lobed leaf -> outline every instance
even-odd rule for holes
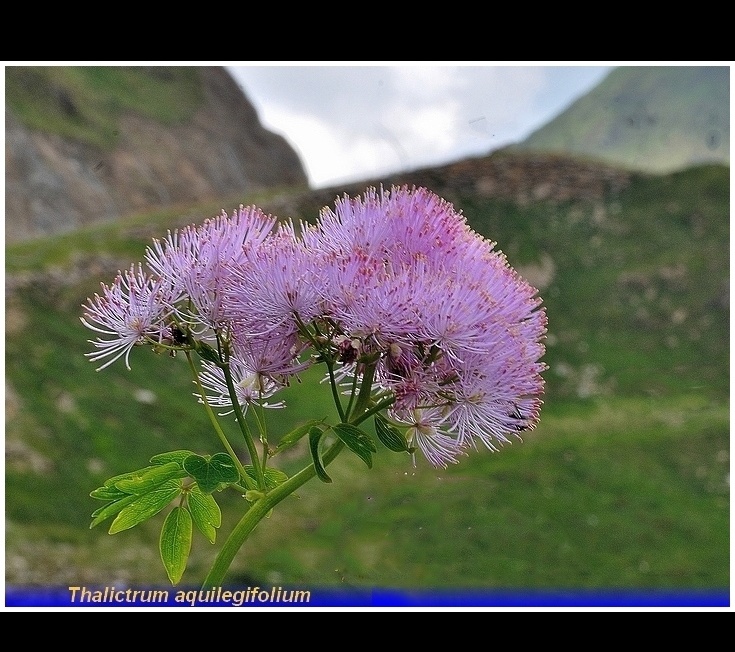
[[[157,465],[161,465],[173,462],[177,462],[182,469],[183,467],[183,462],[188,456],[195,454],[191,451],[185,450],[179,450],[158,454],[149,459],[151,463]]]
[[[265,469],[264,474],[267,489],[273,489],[288,480],[289,476],[284,472],[276,468],[270,467]],[[246,465],[244,468],[250,478],[257,482],[256,472],[252,465]]]
[[[97,488],[90,493],[90,497],[100,500],[109,501],[113,501],[118,500],[128,495],[129,495],[112,485],[113,486],[102,486]]]
[[[188,497],[189,510],[191,514],[193,521],[199,531],[214,545],[216,538],[216,529],[221,526],[221,511],[216,501],[212,495],[203,492],[197,485],[190,490]]]
[[[187,473],[195,480],[202,491],[210,494],[222,484],[228,484],[236,482],[241,478],[238,470],[229,454],[225,453],[218,453],[210,457],[206,457],[194,454],[187,457],[183,462],[183,466]]]
[[[171,479],[149,492],[135,497],[137,499],[123,508],[110,526],[109,534],[115,534],[133,527],[157,514],[169,504],[175,497],[181,493],[182,484],[180,480]]]
[[[368,434],[359,428],[353,425],[345,423],[339,423],[333,427],[335,434],[343,441],[346,446],[362,459],[369,468],[372,468],[372,453],[377,451],[374,443]]]
[[[376,415],[374,419],[376,435],[381,442],[390,450],[396,452],[410,452],[410,448],[404,435],[396,428],[389,423],[385,418],[380,415]]]
[[[192,525],[192,516],[186,508],[177,505],[167,516],[162,527],[159,543],[159,547],[161,558],[170,581],[174,586],[180,581],[186,568],[191,548],[193,530]]]
[[[170,462],[162,465],[151,467],[139,475],[123,479],[115,483],[115,488],[128,494],[142,495],[149,492],[159,485],[174,478],[180,477],[184,477],[185,473],[180,465],[175,462]]]
[[[201,358],[221,366],[221,361],[219,353],[215,349],[205,342],[196,341],[195,345],[195,349]]]
[[[128,472],[114,476],[105,481],[103,487],[114,487],[118,481],[125,479],[131,479],[129,478],[139,477],[151,469],[155,468],[155,466],[148,466],[141,469],[130,472]]]
[[[119,499],[105,505],[95,510],[91,515],[92,519],[93,519],[90,525],[90,530],[109,518],[119,513],[123,508],[137,500],[139,496],[128,494],[122,494],[122,498]]]

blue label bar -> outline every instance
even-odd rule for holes
[[[582,607],[730,607],[730,589],[714,590],[596,591],[552,590],[527,591],[509,590],[502,591],[448,590],[421,591],[381,589],[359,589],[348,591],[275,586],[209,589],[168,587],[138,588],[107,586],[79,586],[40,588],[5,587],[5,607],[184,607],[221,607],[244,608],[275,607]]]

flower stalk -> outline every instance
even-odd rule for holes
[[[251,506],[235,527],[223,546],[202,585],[203,589],[221,586],[224,582],[226,574],[236,555],[258,523],[278,504],[293,493],[316,475],[315,468],[313,464],[303,469],[281,485],[266,494]],[[334,442],[324,454],[322,458],[324,466],[330,464],[344,448],[343,442],[339,440]]]
[[[202,403],[209,418],[213,428],[219,439],[237,467],[241,478],[249,490],[256,488],[252,480],[247,473],[221,427],[207,399],[206,393],[201,385],[198,373],[191,356],[190,352],[186,350],[186,357],[200,392]]]

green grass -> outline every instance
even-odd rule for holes
[[[117,143],[121,129],[120,121],[124,113],[138,114],[166,125],[181,123],[190,119],[203,101],[203,91],[198,70],[194,67],[174,67],[58,66],[51,67],[29,66],[11,66],[6,68],[6,94],[10,108],[18,119],[32,129],[37,129],[90,145],[109,148]],[[49,86],[52,92],[49,100]]]
[[[729,211],[729,168],[706,166],[663,177],[635,177],[629,189],[597,206],[535,204],[528,207],[470,197],[462,198],[463,210],[477,230],[497,242],[513,266],[529,265],[547,255],[554,262],[553,280],[541,292],[549,319],[548,363],[550,391],[571,397],[578,393],[584,368],[595,369],[600,390],[626,395],[669,395],[694,389],[723,397],[729,394],[729,366],[718,363],[729,356]],[[553,370],[569,372],[562,377]]]
[[[223,204],[210,202],[194,206],[174,206],[135,215],[121,221],[97,223],[83,229],[64,234],[40,237],[32,240],[16,243],[6,250],[6,274],[26,274],[54,270],[63,270],[82,264],[91,266],[99,265],[101,261],[113,261],[124,268],[143,259],[146,246],[150,245],[152,238],[164,238],[169,229],[174,230],[218,215],[223,208],[239,205],[243,198],[238,198]],[[108,277],[100,277],[98,281],[110,282]]]
[[[303,586],[427,588],[720,589],[729,586],[729,310],[723,301],[729,270],[728,176],[723,168],[699,168],[675,176],[637,179],[623,194],[605,200],[603,221],[592,206],[533,204],[526,207],[465,197],[459,205],[476,228],[498,242],[514,266],[532,263],[546,253],[554,259],[554,278],[541,293],[549,315],[547,390],[539,428],[497,454],[480,450],[443,472],[380,447],[371,471],[348,450],[328,469],[333,485],[312,480],[262,522],[235,560],[229,582]],[[55,270],[50,279],[42,276],[6,297],[6,581],[39,584],[76,582],[166,584],[156,545],[163,514],[148,524],[110,537],[104,525],[89,531],[89,513],[99,505],[88,493],[109,476],[144,466],[153,454],[182,447],[208,454],[222,449],[199,405],[184,361],[135,349],[130,372],[118,363],[99,373],[85,357],[90,334],[79,321],[83,300],[112,278],[95,273],[94,261],[107,257],[126,264],[139,260],[150,237],[220,209],[191,207],[181,211],[162,212],[6,249],[6,270],[15,277]],[[312,372],[284,393],[289,409],[267,411],[273,440],[305,420],[334,415],[328,390]],[[233,493],[220,495],[225,518],[215,547],[196,537],[185,583],[200,583],[222,542],[241,514],[245,503]],[[303,444],[274,461],[290,475],[309,461]],[[64,274],[78,267],[87,273],[65,283]],[[226,418],[222,426],[238,441],[234,423]]]
[[[372,472],[365,472],[358,461],[347,457],[333,470],[335,485],[305,487],[300,498],[276,512],[266,527],[260,527],[241,554],[248,576],[296,585],[313,584],[410,588],[433,587],[496,588],[706,588],[728,586],[728,410],[693,397],[687,406],[663,404],[654,408],[628,400],[608,402],[566,417],[549,416],[528,440],[495,454],[482,451],[441,473],[420,464],[415,470],[400,456],[381,454]],[[638,426],[632,431],[629,422],[636,416]]]

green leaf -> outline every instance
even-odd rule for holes
[[[396,452],[409,452],[409,447],[405,436],[396,428],[389,423],[385,418],[380,415],[376,415],[374,420],[376,434],[379,440],[390,450]]]
[[[203,493],[199,487],[195,485],[189,493],[188,500],[189,509],[194,523],[199,531],[214,545],[216,538],[216,529],[221,526],[221,512],[217,503],[212,495]]]
[[[372,453],[377,451],[375,445],[369,435],[357,427],[350,424],[340,423],[333,427],[335,434],[343,441],[346,446],[362,459],[369,468],[372,468]]]
[[[188,456],[195,454],[191,451],[185,450],[177,450],[156,455],[150,459],[151,464],[161,465],[173,462],[177,462],[182,469],[183,467],[183,462]]]
[[[123,497],[117,500],[107,504],[95,510],[91,515],[92,519],[93,519],[90,525],[90,530],[109,518],[120,512],[123,508],[137,500],[139,497],[135,495],[122,494]]]
[[[319,452],[319,443],[324,432],[320,428],[313,426],[309,432],[309,445],[316,473],[321,481],[327,483],[331,483],[332,479],[327,474],[323,466]]]
[[[232,459],[227,453],[218,453],[210,457],[206,457],[194,454],[187,457],[183,463],[184,468],[189,475],[194,478],[202,492],[211,494],[222,484],[236,483],[240,478],[239,472]]]
[[[297,428],[283,436],[276,447],[271,456],[275,455],[293,446],[302,438],[309,433],[312,427],[322,422],[320,421],[312,420]]]
[[[203,359],[216,364],[219,365],[221,364],[219,353],[212,347],[206,343],[199,341],[195,341],[195,350]]]
[[[192,536],[192,516],[186,508],[177,506],[167,515],[162,528],[159,543],[160,555],[170,581],[174,586],[179,582],[186,568],[191,548]]]
[[[114,501],[124,497],[129,494],[127,494],[118,489],[114,486],[105,486],[99,487],[90,493],[90,497],[100,500],[109,501]]]
[[[115,487],[116,483],[124,479],[128,479],[142,476],[146,472],[156,467],[154,466],[148,466],[141,469],[117,475],[110,478],[104,482],[104,487]]]
[[[142,495],[148,493],[157,486],[171,479],[178,477],[184,477],[185,473],[179,464],[175,462],[170,462],[162,465],[151,467],[140,474],[129,478],[122,479],[115,483],[115,488],[128,494]]]
[[[173,467],[166,467],[165,471],[161,472],[161,465],[167,464],[168,460],[163,460],[157,465],[149,466],[133,471],[114,476],[105,481],[103,485],[90,492],[91,497],[99,500],[110,501],[115,501],[131,494],[139,494],[145,491],[146,486],[155,486],[159,481],[163,482],[170,477],[176,477],[176,474],[168,475]],[[184,477],[183,473],[178,477]]]
[[[264,474],[266,486],[269,489],[273,489],[288,480],[288,475],[284,472],[278,469],[270,467],[265,469]],[[244,468],[250,478],[257,482],[256,472],[252,465],[246,465]]]
[[[264,473],[266,485],[269,489],[275,488],[287,481],[289,477],[286,473],[276,468],[269,467],[265,469]]]
[[[115,534],[135,526],[160,512],[181,492],[182,485],[180,480],[171,479],[147,493],[137,496],[135,501],[123,508],[110,526],[109,534]]]

